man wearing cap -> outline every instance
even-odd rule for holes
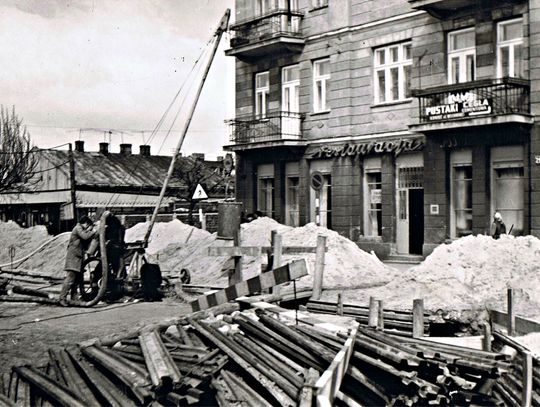
[[[499,212],[495,212],[493,222],[491,226],[491,236],[495,239],[499,239],[499,238],[501,234],[506,234],[506,227]]]

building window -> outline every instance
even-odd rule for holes
[[[364,197],[365,207],[364,236],[382,236],[382,204],[381,185],[382,175],[380,171],[370,171],[365,173],[365,193]]]
[[[497,30],[497,73],[498,77],[522,77],[522,55],[523,37],[522,18],[498,23]]]
[[[411,47],[411,43],[402,43],[374,50],[374,62],[375,104],[405,100],[411,97],[410,87],[412,62]]]
[[[315,113],[320,112],[329,111],[329,90],[330,68],[330,59],[325,59],[323,60],[315,61],[313,65],[314,73],[314,109],[313,107]]]
[[[450,32],[448,35],[448,80],[449,84],[461,83],[475,80],[475,33],[474,28]]]
[[[264,72],[256,74],[255,79],[255,113],[258,118],[265,118],[267,114],[268,110],[269,100],[269,72]]]
[[[453,203],[455,223],[452,235],[453,239],[472,234],[472,165],[457,165],[453,167]]]
[[[328,5],[328,0],[311,0],[312,2],[312,8],[314,9],[318,8],[327,7]]]
[[[259,15],[263,15],[275,9],[275,7],[274,0],[256,0],[257,4],[257,12]]]
[[[300,84],[299,71],[299,65],[293,65],[295,66],[284,67],[282,71],[282,111],[287,112],[299,112],[299,88]]]

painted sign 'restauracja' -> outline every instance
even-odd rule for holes
[[[392,153],[396,156],[405,151],[414,151],[421,150],[424,145],[424,141],[420,139],[398,139],[400,140],[377,141],[373,141],[365,143],[347,143],[339,145],[325,145],[321,146],[311,154],[310,158],[326,158],[352,156],[359,156],[374,153]]]

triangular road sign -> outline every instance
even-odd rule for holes
[[[207,199],[208,197],[207,193],[206,193],[201,185],[202,184],[197,184],[197,186],[192,197],[192,199],[196,200],[199,199]]]

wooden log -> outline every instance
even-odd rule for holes
[[[312,407],[314,400],[314,387],[319,377],[319,372],[312,368],[310,368],[306,377],[304,386],[302,388],[300,394],[300,399],[297,407]]]
[[[45,304],[54,305],[58,305],[58,300],[56,299],[37,297],[32,297],[25,295],[2,295],[0,298],[0,302],[17,302],[32,303]]]
[[[320,299],[322,292],[323,281],[324,273],[325,257],[326,243],[327,237],[320,235],[317,238],[317,244],[315,260],[314,276],[313,285],[313,293],[312,298],[316,300]]]
[[[413,338],[421,338],[424,334],[424,304],[423,299],[413,299]]]
[[[30,288],[17,285],[13,285],[10,290],[14,293],[19,294],[32,296],[44,298],[54,298],[54,296],[46,292]]]
[[[226,382],[232,390],[235,395],[237,400],[239,399],[244,400],[246,404],[250,404],[263,407],[272,405],[260,395],[250,386],[243,380],[237,375],[227,370],[222,370],[221,375]]]

